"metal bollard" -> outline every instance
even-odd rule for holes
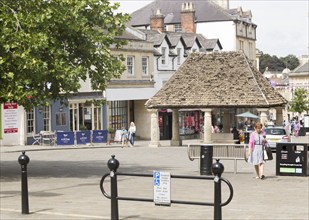
[[[209,145],[201,145],[200,156],[200,175],[212,175],[211,168],[213,160],[213,146]]]
[[[21,166],[21,184],[22,202],[22,214],[29,214],[29,210],[28,195],[28,188],[27,171],[27,164],[28,164],[30,160],[28,156],[26,154],[25,156],[25,151],[22,151],[22,155],[19,156],[18,161]]]
[[[224,168],[223,164],[219,162],[219,159],[216,159],[216,163],[213,163],[212,167],[212,171],[215,176],[214,179],[214,185],[215,183],[214,190],[214,219],[216,220],[220,220],[222,219],[222,215],[221,194],[221,180],[220,178],[224,170]]]
[[[116,158],[115,160],[115,155],[111,155],[112,158],[108,160],[108,164],[107,162],[108,167],[110,170],[111,188],[111,219],[113,220],[117,220],[119,219],[118,204],[118,200],[117,179],[117,175],[115,175],[115,173],[119,167],[119,162]]]

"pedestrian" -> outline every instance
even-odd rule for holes
[[[124,147],[127,143],[128,136],[128,132],[125,127],[122,127],[121,135],[122,147]]]
[[[136,127],[134,122],[132,122],[131,121],[130,126],[128,130],[129,134],[129,138],[127,139],[129,139],[129,143],[130,147],[133,147],[134,145],[134,139],[136,131]]]
[[[299,121],[295,121],[294,128],[294,136],[297,137],[298,137],[300,128],[300,126],[298,122]]]
[[[266,143],[266,137],[265,132],[262,131],[262,125],[259,121],[255,126],[255,131],[251,133],[249,141],[248,161],[250,164],[254,165],[256,173],[256,179],[263,179],[265,178],[264,173],[264,163],[265,163],[263,154],[263,150],[264,146]]]

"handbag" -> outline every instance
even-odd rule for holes
[[[265,162],[267,160],[273,160],[272,150],[271,149],[269,145],[268,146],[268,142],[264,147],[263,154]]]

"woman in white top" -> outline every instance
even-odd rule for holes
[[[129,143],[130,147],[133,147],[134,145],[134,140],[136,129],[136,127],[133,121],[132,123],[131,121],[130,126],[128,130],[129,134]]]

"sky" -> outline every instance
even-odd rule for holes
[[[242,7],[243,11],[251,10],[253,21],[257,26],[257,48],[265,54],[275,55],[278,57],[284,57],[291,54],[299,57],[302,55],[308,55],[309,47],[309,37],[308,33],[309,25],[309,0],[230,0],[230,8]],[[151,0],[110,0],[111,3],[118,2],[120,3],[120,7],[118,11],[126,13],[131,13],[152,2]]]

